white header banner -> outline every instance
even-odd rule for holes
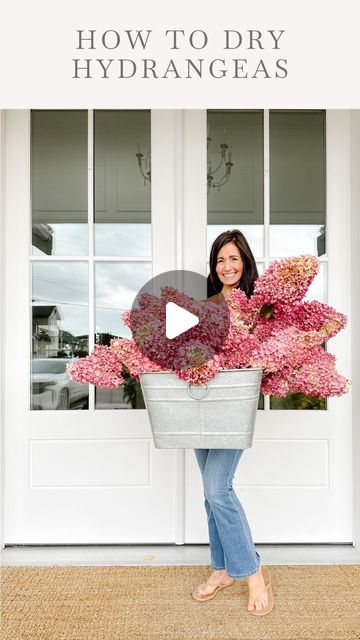
[[[43,0],[24,2],[6,0],[1,18],[0,61],[1,89],[0,107],[7,108],[316,108],[360,108],[359,39],[359,0],[343,0],[340,4],[322,0],[302,0],[298,3],[281,0],[253,0],[247,3],[232,0],[222,3],[212,3],[208,0],[186,1],[178,4],[157,0],[125,4],[109,0],[100,3],[89,0],[64,1],[58,4]]]

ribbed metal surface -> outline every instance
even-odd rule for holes
[[[262,374],[262,369],[252,369],[232,369],[219,372],[216,377],[205,386],[193,386],[177,378],[176,374],[164,372],[140,373],[140,380],[144,398],[150,421],[156,448],[226,448],[235,449],[252,447],[256,415]]]

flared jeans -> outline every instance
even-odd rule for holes
[[[255,548],[250,529],[244,510],[232,486],[232,482],[239,460],[245,449],[194,449],[202,477],[208,526],[212,568],[217,570],[226,569],[228,575],[234,578],[244,578],[256,572],[260,565],[260,556]]]

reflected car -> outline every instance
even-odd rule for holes
[[[34,410],[65,410],[75,408],[86,408],[88,400],[88,383],[80,384],[74,381],[70,380],[66,372],[67,365],[74,361],[75,358],[34,358],[32,362],[31,387],[32,395],[31,408]]]

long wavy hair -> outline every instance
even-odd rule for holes
[[[236,287],[242,289],[249,298],[252,294],[254,289],[255,282],[259,275],[254,256],[246,239],[242,232],[238,229],[234,229],[223,232],[214,240],[210,254],[210,273],[207,279],[207,293],[208,297],[221,292],[223,285],[216,272],[217,257],[219,252],[223,246],[230,242],[234,242],[238,249],[244,266],[242,275],[240,280]]]

